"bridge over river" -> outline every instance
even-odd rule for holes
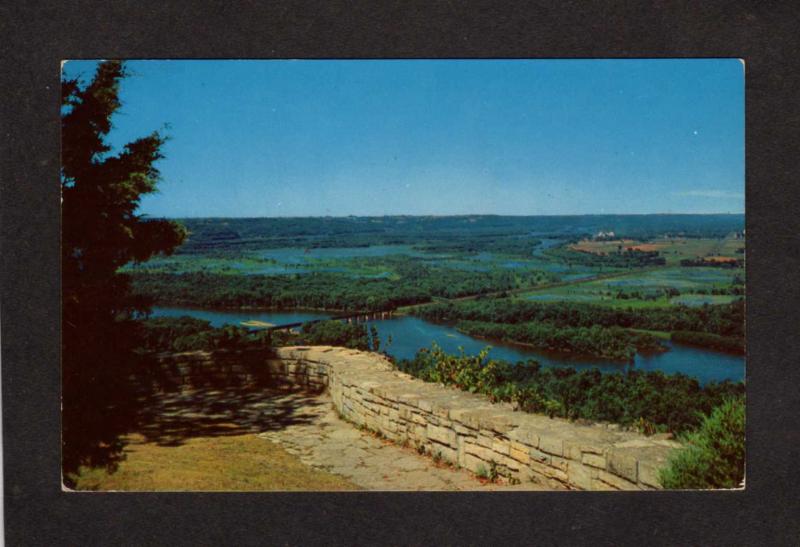
[[[390,319],[396,310],[392,310],[385,310],[369,312],[354,312],[343,315],[334,316],[326,319],[322,318],[283,324],[279,325],[265,326],[261,327],[265,330],[270,331],[288,331],[302,326],[308,324],[313,324],[325,321],[339,320],[349,322],[363,322],[373,320],[381,320]],[[246,326],[260,327],[257,323],[246,324]]]

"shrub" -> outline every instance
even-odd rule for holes
[[[676,489],[731,488],[739,486],[744,477],[745,437],[745,411],[744,396],[733,399],[727,399],[704,418],[702,424],[698,430],[685,436],[687,447],[681,450],[670,459],[668,466],[661,471],[660,476],[661,483],[665,488]]]

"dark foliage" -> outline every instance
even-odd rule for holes
[[[460,389],[483,394],[496,401],[512,401],[522,410],[574,419],[610,422],[639,428],[645,432],[668,431],[679,433],[695,429],[701,424],[703,413],[708,413],[727,398],[743,395],[744,384],[727,382],[707,384],[703,387],[694,379],[681,374],[667,375],[661,372],[645,372],[632,370],[624,374],[603,374],[597,369],[577,371],[572,368],[544,368],[534,361],[513,364],[488,358],[488,348],[476,356],[448,355],[435,345],[430,349],[422,349],[413,360],[401,360],[396,366],[401,370],[424,380],[454,386]]]
[[[514,324],[526,322],[546,322],[561,327],[589,327],[593,326],[633,328],[646,330],[707,332],[721,336],[744,339],[744,301],[739,301],[729,304],[697,307],[675,306],[664,308],[619,309],[590,304],[561,302],[551,303],[512,301],[505,299],[485,299],[479,302],[438,303],[420,308],[415,312],[423,318],[439,322],[478,321]]]
[[[173,351],[177,352],[203,350],[208,351],[221,349],[269,348],[271,339],[269,333],[263,330],[254,332],[242,327],[227,325],[221,328],[215,328],[207,321],[186,316],[181,318],[164,317],[152,318],[138,322],[139,329],[138,336],[140,348],[145,351]]]
[[[373,311],[392,309],[405,305],[430,302],[435,297],[451,298],[466,295],[491,293],[527,286],[533,286],[543,278],[532,272],[522,274],[506,271],[472,272],[430,267],[407,261],[397,265],[396,269],[401,278],[397,280],[353,278],[342,274],[322,272],[299,275],[264,276],[260,275],[241,276],[207,273],[166,274],[162,273],[136,273],[131,275],[135,292],[163,304],[214,307],[256,307],[282,309],[307,308],[338,310]]]
[[[63,404],[62,423],[63,465],[66,477],[80,465],[113,465],[120,452],[119,434],[123,432],[132,411],[128,378],[136,369],[138,361],[133,349],[136,344],[136,325],[131,319],[136,313],[146,310],[146,302],[130,294],[128,278],[115,272],[129,261],[145,261],[157,252],[169,252],[181,242],[185,232],[172,222],[146,219],[136,214],[141,196],[156,190],[160,174],[154,166],[165,138],[157,132],[127,144],[118,155],[112,155],[105,138],[112,126],[111,117],[121,107],[118,98],[119,81],[126,75],[121,62],[100,63],[92,82],[85,86],[75,80],[62,81],[62,269],[63,325],[62,342]]]
[[[743,338],[722,336],[710,333],[704,333],[680,331],[671,333],[671,340],[675,342],[709,348],[722,351],[740,354],[745,354],[745,344]]]
[[[516,324],[492,323],[473,321],[459,321],[457,325],[458,330],[468,334],[497,340],[527,344],[539,349],[572,353],[618,361],[632,361],[638,350],[654,352],[665,350],[656,337],[641,333],[634,333],[620,327],[582,326],[560,326],[544,322],[528,322]]]
[[[299,338],[296,343],[312,345],[330,345],[362,350],[371,350],[370,340],[365,323],[348,323],[341,321],[321,321],[316,323],[304,324]]]
[[[744,260],[709,260],[702,258],[698,258],[696,259],[682,259],[679,264],[684,267],[714,267],[730,269],[737,268],[744,268]]]

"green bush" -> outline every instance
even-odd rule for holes
[[[665,488],[676,489],[734,488],[739,486],[744,477],[745,441],[745,410],[744,397],[726,400],[705,417],[699,429],[684,436],[687,446],[670,459],[668,466],[661,471],[660,476],[661,483]]]

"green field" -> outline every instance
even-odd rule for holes
[[[712,294],[739,288],[743,290],[743,272],[739,270],[716,268],[696,268],[666,267],[665,268],[632,274],[628,273],[602,279],[576,283],[549,289],[535,290],[520,294],[519,298],[533,301],[552,302],[583,302],[616,307],[665,307],[678,304],[693,306],[705,303],[722,304],[735,300],[740,295],[730,294]]]

